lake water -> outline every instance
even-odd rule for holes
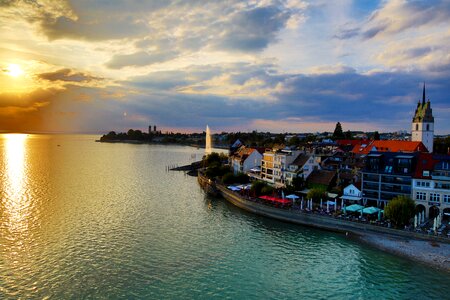
[[[189,147],[95,143],[96,136],[28,135],[0,135],[0,299],[43,299],[121,298],[172,299],[207,299],[216,298],[251,299],[449,299],[450,274],[376,250],[349,239],[342,235],[274,221],[243,212],[224,201],[206,196],[197,184],[196,178],[187,176],[182,172],[167,172],[166,165],[189,163],[202,157],[202,150]]]

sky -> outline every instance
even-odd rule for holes
[[[232,131],[310,132],[334,131],[336,122],[341,122],[344,130],[385,131],[411,130],[411,122],[417,102],[421,99],[424,81],[435,119],[435,134],[449,134],[450,128],[450,0],[353,0],[282,0],[240,1],[172,0],[151,1],[129,0],[60,0],[0,0],[0,131],[105,133],[111,130],[125,131],[130,128],[147,130],[148,125],[156,125],[163,131],[193,132],[203,131],[208,123],[213,132]]]

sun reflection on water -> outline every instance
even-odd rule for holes
[[[3,156],[5,161],[4,166],[4,172],[2,180],[3,188],[3,195],[2,199],[4,212],[8,218],[8,228],[11,233],[23,233],[27,231],[28,224],[27,219],[29,214],[30,202],[27,186],[28,181],[26,159],[26,146],[27,134],[9,134],[5,136],[5,144]]]

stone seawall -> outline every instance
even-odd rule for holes
[[[271,207],[266,205],[248,200],[242,197],[238,194],[229,190],[224,186],[213,182],[199,173],[198,180],[205,191],[212,191],[214,195],[220,195],[234,205],[240,208],[253,213],[287,222],[318,228],[330,231],[346,233],[351,233],[359,236],[367,234],[379,234],[392,236],[401,238],[421,240],[440,242],[450,244],[450,239],[443,237],[439,237],[431,235],[425,235],[413,232],[389,228],[368,224],[337,219],[332,217],[288,209],[283,209]]]

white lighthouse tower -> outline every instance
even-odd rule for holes
[[[412,122],[412,134],[411,141],[421,141],[426,147],[431,154],[433,152],[434,130],[434,118],[432,112],[430,100],[425,101],[425,83],[423,89],[423,93],[422,102],[418,102]]]

